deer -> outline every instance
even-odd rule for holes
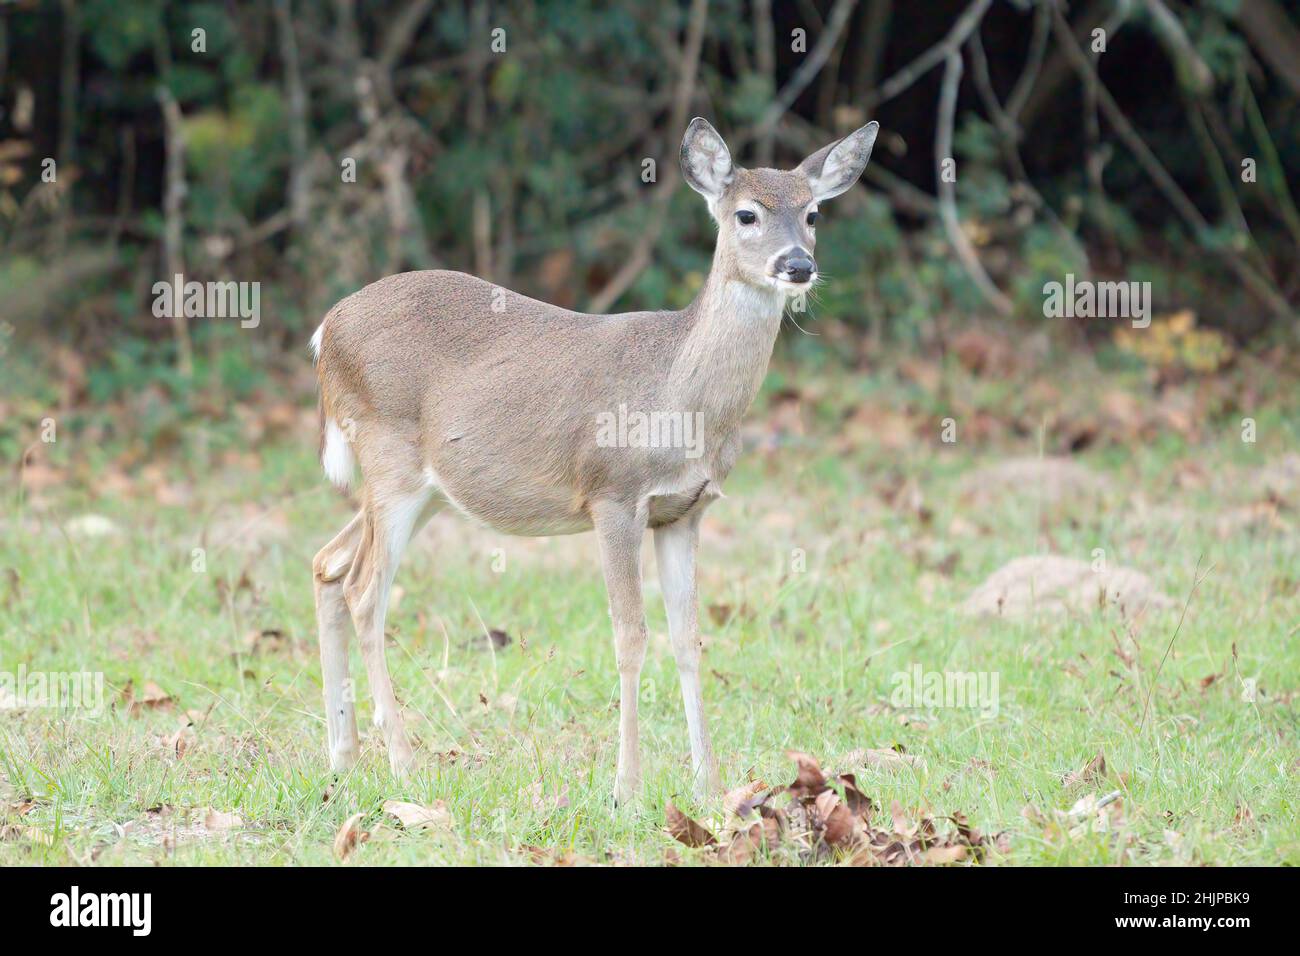
[[[356,630],[373,700],[373,722],[382,737],[394,776],[405,777],[415,758],[385,659],[385,619],[394,574],[411,537],[436,513],[447,507],[504,534],[543,537],[594,531],[611,616],[619,691],[618,747],[613,796],[616,805],[634,800],[642,786],[637,695],[648,638],[643,609],[641,553],[645,535],[651,533],[689,737],[693,790],[702,797],[719,792],[722,784],[703,706],[696,569],[702,514],[716,499],[741,450],[740,425],[765,376],[786,307],[820,279],[813,256],[820,204],[851,189],[868,163],[879,125],[871,122],[811,154],[792,170],[738,167],[723,139],[709,122],[697,116],[687,127],[680,148],[681,177],[705,199],[718,231],[710,271],[693,301],[682,310],[586,314],[538,301],[462,272],[435,270],[406,272],[381,279],[342,299],[329,311],[311,339],[319,380],[320,458],[327,479],[343,490],[362,472],[359,512],[314,556],[313,571],[330,767],[338,773],[357,764],[360,746],[348,671],[349,628]],[[688,416],[698,427],[692,441],[653,441],[635,427],[611,441],[607,415],[621,409]]]

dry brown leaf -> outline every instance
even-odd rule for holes
[[[170,709],[175,705],[172,696],[165,692],[159,685],[152,681],[147,681],[142,689],[137,692],[133,682],[129,680],[123,690],[121,696],[128,713],[136,716],[141,711],[147,709]]]
[[[706,606],[707,613],[712,623],[717,627],[722,627],[729,621],[733,614],[733,608],[730,604],[715,602]]]
[[[428,807],[412,803],[393,800],[387,800],[383,805],[383,811],[397,819],[402,826],[407,829],[449,828],[451,824],[451,817],[445,803],[440,800]]]
[[[568,807],[570,804],[568,786],[563,786],[558,794],[553,793],[549,795],[546,793],[541,781],[536,781],[529,787],[527,792],[530,798],[530,805],[534,811],[544,812]]]
[[[965,859],[968,851],[965,846],[958,844],[945,845],[933,847],[925,851],[924,859],[927,864],[942,865],[959,862]]]
[[[717,848],[717,860],[726,865],[737,866],[748,865],[763,848],[776,842],[778,830],[775,819],[767,818],[753,824],[734,834],[731,840],[725,845]]]
[[[188,721],[174,733],[163,738],[163,745],[179,759],[184,757],[196,741],[196,734]]]
[[[231,830],[244,826],[244,821],[238,815],[208,808],[204,816],[204,826],[207,831],[218,832]]]
[[[825,777],[816,760],[809,755],[801,752],[791,750],[786,752],[787,757],[795,761],[798,769],[796,780],[789,789],[795,796],[814,796],[825,788]]]
[[[53,846],[53,836],[34,826],[23,826],[7,824],[0,826],[0,841],[14,841],[23,840],[48,846]]]
[[[874,810],[874,804],[859,788],[855,774],[840,774],[835,781],[844,789],[844,801],[851,813],[866,819]]]
[[[746,820],[753,811],[753,802],[755,797],[768,789],[767,784],[761,780],[755,780],[747,783],[726,793],[723,798],[723,806],[727,813]]]
[[[1107,769],[1106,760],[1103,752],[1100,751],[1078,770],[1068,773],[1063,780],[1063,785],[1066,789],[1079,785],[1097,786],[1104,782],[1107,776]]]
[[[904,767],[913,767],[924,770],[927,765],[923,758],[892,748],[873,748],[861,751],[861,764],[874,769],[898,769]]]
[[[245,637],[244,642],[246,652],[252,655],[281,653],[291,648],[290,642],[284,631],[278,628],[265,628],[249,632]]]
[[[342,860],[346,861],[359,845],[369,839],[370,834],[359,826],[366,815],[359,812],[349,817],[343,824],[337,832],[334,840],[333,849],[335,856]]]
[[[717,840],[712,833],[703,826],[689,817],[673,804],[669,803],[666,808],[666,824],[669,834],[679,842],[689,847],[713,846],[717,844]]]
[[[1241,826],[1248,826],[1253,824],[1254,820],[1254,812],[1244,800],[1239,800],[1236,805],[1233,818],[1234,825]]]
[[[897,800],[891,805],[891,827],[879,830],[871,824],[876,805],[862,792],[853,774],[841,774],[828,781],[817,760],[804,752],[790,751],[786,754],[797,764],[797,779],[789,786],[764,791],[755,782],[729,793],[725,801],[734,822],[717,837],[670,804],[667,811],[668,830],[679,842],[692,847],[706,847],[713,861],[728,865],[747,865],[759,855],[771,853],[776,862],[792,859],[802,862],[841,860],[856,866],[942,865],[983,861],[990,847],[1004,854],[1009,847],[1004,833],[985,838],[959,811],[947,818],[955,826],[941,833],[928,812],[911,819]],[[895,750],[873,751],[859,750],[849,756],[858,763],[870,762],[868,755],[885,764],[912,766],[917,759]]]
[[[814,803],[817,820],[822,829],[821,838],[831,846],[846,846],[857,837],[854,816],[839,798],[834,791],[828,789],[816,796]]]

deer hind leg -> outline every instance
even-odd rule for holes
[[[593,517],[607,590],[615,640],[616,657],[620,686],[620,726],[618,760],[613,799],[620,805],[631,800],[640,792],[641,776],[638,724],[638,698],[639,680],[646,649],[646,628],[643,612],[640,559],[641,543],[646,525],[646,516],[642,511],[618,505],[603,504],[593,506]]]
[[[387,667],[384,642],[385,621],[392,582],[401,557],[411,537],[436,509],[431,485],[418,485],[414,487],[368,488],[360,549],[344,583],[344,595],[359,637],[374,705],[374,722],[383,735],[392,771],[403,776],[412,764],[413,754]]]
[[[364,514],[359,512],[315,557],[313,563],[315,600],[322,668],[322,676],[330,766],[335,771],[344,771],[355,765],[359,752],[359,742],[355,716],[354,698],[348,672],[348,646],[353,626],[344,596],[344,579],[353,565],[361,539]]]
[[[699,675],[701,655],[697,613],[696,558],[698,547],[699,512],[695,512],[670,525],[656,528],[654,534],[657,567],[668,620],[670,636],[677,664],[690,742],[695,792],[703,797],[721,789],[719,773],[703,709]]]

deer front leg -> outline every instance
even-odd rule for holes
[[[670,636],[677,664],[691,748],[695,792],[702,797],[721,790],[720,777],[703,710],[699,673],[701,654],[697,615],[696,558],[698,547],[698,513],[693,513],[670,525],[655,529],[654,535],[657,566],[667,614]]]
[[[646,524],[644,510],[616,504],[604,503],[593,506],[593,518],[599,545],[614,632],[617,665],[620,685],[620,730],[618,760],[614,791],[615,804],[623,804],[633,799],[640,790],[641,776],[637,713],[639,680],[645,654],[646,638],[641,586],[640,547]]]

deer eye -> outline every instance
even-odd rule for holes
[[[753,225],[757,220],[757,216],[753,211],[745,210],[741,210],[736,213],[738,222],[743,225]]]
[[[810,211],[806,218],[807,225],[811,227],[814,226],[820,217],[819,211]]]

